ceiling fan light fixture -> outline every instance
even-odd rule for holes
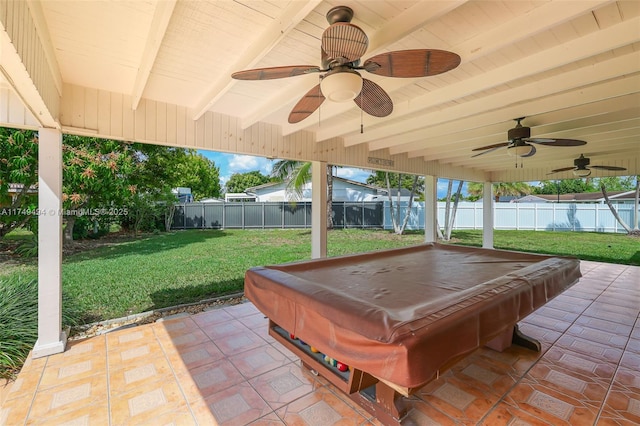
[[[363,82],[362,78],[359,73],[352,71],[340,71],[326,74],[320,84],[321,91],[325,98],[334,102],[346,102],[354,99],[359,95],[362,90]]]
[[[507,154],[512,157],[516,157],[517,156],[521,157],[525,157],[532,153],[532,149],[533,151],[533,146],[529,145],[515,145],[507,147]]]
[[[591,175],[591,170],[589,169],[583,168],[585,169],[575,169],[574,168],[573,173],[576,177],[583,178],[587,177]]]

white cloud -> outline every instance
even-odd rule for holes
[[[228,170],[229,174],[238,173],[242,173],[259,170],[263,175],[270,175],[273,161],[266,158],[246,155],[231,155],[228,160]]]
[[[334,172],[336,176],[364,183],[366,180],[372,173],[370,170],[367,170],[356,168],[338,167]]]
[[[232,172],[237,173],[241,173],[255,170],[259,169],[258,163],[258,157],[251,156],[245,155],[232,155],[228,162],[229,166]]]

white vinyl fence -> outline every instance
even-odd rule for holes
[[[494,203],[494,228],[500,230],[578,231],[599,232],[609,232],[614,233],[625,232],[616,220],[606,204],[548,203]],[[482,203],[460,202],[458,206],[453,229],[482,229],[482,218],[483,214]],[[424,229],[424,202],[414,202],[407,229]],[[633,226],[633,204],[620,204],[616,206],[619,215],[629,226]],[[389,204],[385,201],[384,212],[384,229],[393,229],[389,210]],[[445,215],[445,202],[438,202],[438,222],[443,228]],[[401,208],[401,221],[406,211],[407,201]]]

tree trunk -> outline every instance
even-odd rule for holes
[[[436,218],[436,224],[437,238],[441,240],[443,240],[445,239],[439,224],[437,217]]]
[[[398,222],[396,217],[395,216],[394,204],[391,189],[390,181],[388,172],[385,172],[387,190],[388,192],[389,203],[389,207],[393,228],[395,233],[397,234],[398,232]]]
[[[449,240],[450,232],[449,233],[451,206],[451,196],[453,181],[450,179],[448,183],[445,208],[445,216],[444,231],[443,233],[445,242]]]
[[[64,242],[72,242],[73,240],[73,232],[76,219],[76,215],[70,215],[66,217],[66,226],[64,229],[63,238]]]
[[[613,206],[610,201],[604,184],[601,185],[601,190],[603,195],[605,199],[605,201],[615,218],[625,230],[628,234],[632,234],[632,230],[630,226],[625,223],[619,215],[617,211]]]
[[[447,236],[446,240],[449,241],[451,237],[451,234],[454,224],[461,192],[464,181],[459,181],[458,187],[455,195],[455,199],[450,217],[450,221],[447,228]]]
[[[395,232],[396,234],[400,235],[402,232],[400,221],[401,213],[401,187],[402,175],[398,173],[398,182],[396,202],[396,210],[395,219],[396,217]]]
[[[173,220],[175,212],[175,206],[174,204],[170,204],[167,210],[168,210],[165,216],[165,231],[168,232],[171,230],[171,227]]]
[[[411,212],[413,200],[418,181],[418,175],[414,175],[414,179],[407,209],[402,225],[400,229],[400,234],[403,234],[404,230],[405,230],[409,220]]]
[[[333,198],[333,166],[328,164],[327,167],[327,225],[327,229],[333,229],[334,224],[333,221],[333,210],[332,206]]]

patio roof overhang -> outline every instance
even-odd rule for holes
[[[243,1],[43,1],[0,2],[0,126],[40,130],[39,209],[61,209],[61,133],[314,162],[313,202],[324,204],[326,177],[321,168],[326,164],[386,170],[425,175],[427,198],[433,205],[426,212],[426,240],[434,240],[436,177],[485,182],[484,246],[492,246],[491,182],[543,180],[552,169],[565,167],[582,153],[600,164],[627,168],[624,172],[595,171],[591,176],[640,174],[640,5],[637,1],[413,1]],[[325,102],[319,110],[298,124],[289,124],[286,117],[297,100],[318,82],[317,74],[270,81],[236,81],[230,74],[246,68],[320,63],[320,38],[328,25],[325,16],[330,8],[345,4],[356,12],[353,21],[370,37],[366,57],[393,50],[426,48],[453,51],[462,57],[460,66],[444,74],[422,78],[392,78],[366,75],[388,92],[394,104],[394,113],[383,119],[362,115],[355,104]],[[65,337],[61,330],[61,215],[39,216],[39,337],[33,355],[43,356],[64,350]],[[474,158],[472,149],[507,141],[507,133],[519,116],[535,137],[582,139],[587,146],[555,148],[541,146],[535,156],[516,162],[502,149]],[[326,254],[326,209],[314,209],[312,240],[314,258]],[[557,178],[574,177],[569,171],[553,175]]]
[[[294,1],[259,2],[239,1],[88,1],[43,2],[32,0],[24,2],[3,2],[0,8],[2,80],[0,126],[53,127],[69,133],[280,158],[325,161],[337,165],[384,169],[477,181],[524,181],[548,179],[549,170],[570,166],[581,152],[599,164],[626,167],[624,172],[594,171],[593,176],[640,173],[640,5],[635,1],[518,2],[508,1],[376,2]],[[318,74],[268,81],[233,81],[230,73],[247,68],[320,62],[320,37],[328,24],[324,14],[339,3],[349,6],[356,12],[352,22],[364,29],[370,40],[365,58],[384,51],[417,48],[445,49],[461,55],[462,65],[442,75],[415,79],[381,77],[367,73],[366,77],[382,86],[394,101],[394,112],[386,118],[363,117],[364,133],[360,133],[361,112],[354,103],[324,103],[320,110],[298,124],[288,124],[287,115],[299,98],[318,82]],[[542,146],[518,168],[504,149],[472,158],[474,148],[505,141],[516,117],[524,117],[533,137],[585,139],[587,146],[556,148]],[[553,177],[572,178],[570,170]]]

